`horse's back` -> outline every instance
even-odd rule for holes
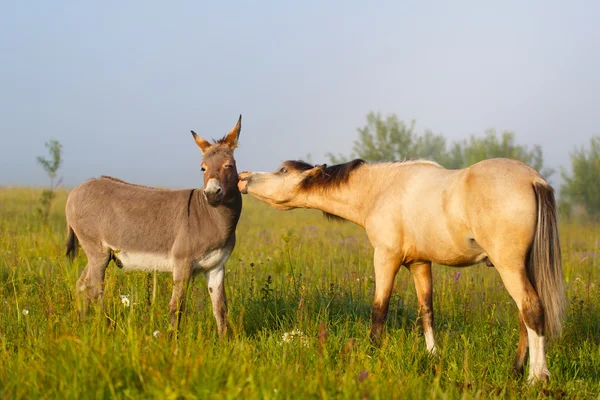
[[[401,228],[405,240],[411,248],[418,249],[418,257],[449,265],[465,265],[484,260],[487,250],[495,246],[498,240],[513,240],[521,242],[519,252],[526,252],[533,238],[537,219],[537,203],[533,184],[543,179],[534,169],[518,161],[507,159],[489,159],[460,170],[449,170],[442,168],[419,168],[412,171],[408,190],[402,190],[402,203],[395,216],[395,225]]]

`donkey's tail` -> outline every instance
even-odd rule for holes
[[[66,251],[66,255],[72,262],[78,253],[78,239],[73,230],[71,226],[69,226],[68,229],[68,234],[66,247],[67,247]]]
[[[546,337],[551,338],[560,336],[565,312],[566,299],[564,278],[562,268],[561,251],[558,232],[556,204],[553,189],[541,178],[532,183],[537,199],[537,225],[534,239],[527,262],[527,273],[530,280],[541,301],[544,311],[544,331]]]

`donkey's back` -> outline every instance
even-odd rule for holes
[[[100,252],[105,253],[111,251],[117,256],[124,251],[144,253],[151,257],[159,254],[165,256],[173,250],[173,246],[179,236],[186,233],[187,221],[193,205],[191,201],[195,190],[165,190],[130,184],[115,178],[103,177],[89,180],[73,189],[67,199],[66,212],[67,224],[74,231],[86,254]],[[211,224],[207,217],[204,223]]]

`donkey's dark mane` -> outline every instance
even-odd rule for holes
[[[104,175],[103,175],[99,178],[104,179],[106,179],[120,183],[132,186],[156,190],[169,190],[167,189],[166,189],[154,187],[128,182],[118,178],[110,176]]]

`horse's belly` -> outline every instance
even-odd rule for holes
[[[456,245],[456,243],[443,245],[433,246],[421,254],[421,258],[433,261],[434,263],[451,266],[465,266],[475,264],[483,261],[487,259],[487,255],[483,249],[478,244],[468,239],[465,244]]]

